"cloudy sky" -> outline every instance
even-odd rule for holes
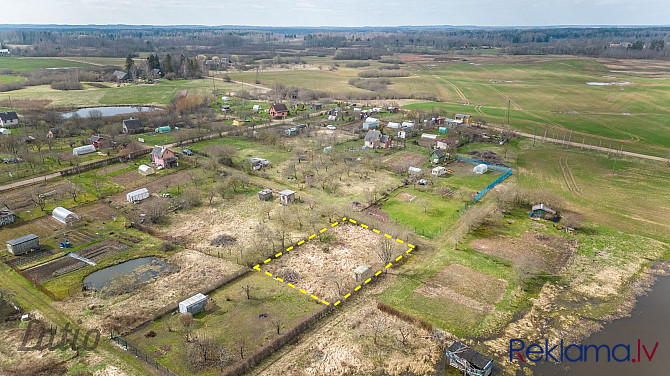
[[[670,5],[667,0],[403,0],[190,0],[0,0],[0,8],[3,15],[1,23],[26,24],[112,24],[197,25],[304,26],[389,26],[412,25],[468,25],[491,26],[566,25],[670,25]]]

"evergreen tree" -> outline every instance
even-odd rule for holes
[[[126,73],[131,74],[131,69],[134,65],[134,61],[131,55],[129,54],[126,59],[125,63],[125,67]]]
[[[166,74],[174,72],[173,64],[171,55],[169,54],[168,53],[165,57],[164,64],[163,72]]]

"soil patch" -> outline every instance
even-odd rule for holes
[[[98,175],[105,175],[112,172],[128,167],[128,163],[119,163],[121,164],[116,164],[102,168],[103,169],[98,169],[96,173]]]
[[[375,204],[370,206],[364,210],[363,209],[363,213],[373,218],[382,222],[386,222],[390,219],[390,215],[384,211],[382,210],[382,206],[378,204]]]
[[[393,154],[387,158],[384,162],[389,166],[392,171],[397,172],[406,172],[407,168],[411,166],[417,167],[421,167],[427,160],[426,156],[418,153],[404,151],[404,152],[397,153]]]
[[[533,231],[526,231],[521,238],[506,236],[498,236],[490,238],[473,240],[469,245],[475,250],[509,260],[518,268],[533,272],[545,271],[551,274],[560,274],[573,256],[578,245],[576,241],[557,236],[543,234]]]

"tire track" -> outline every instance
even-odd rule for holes
[[[582,191],[580,187],[577,184],[572,173],[570,168],[568,164],[568,157],[566,154],[564,162],[565,166],[565,167],[571,180],[575,191],[580,195],[582,195]]]
[[[451,82],[445,79],[434,74],[433,73],[433,77],[446,83],[451,86],[464,103],[465,104],[469,106],[470,102],[463,92],[454,84]]]
[[[566,186],[573,198],[575,197],[575,193],[569,181],[564,167],[562,162],[563,156],[564,155],[559,155],[558,162],[559,166],[561,170],[563,179]]]

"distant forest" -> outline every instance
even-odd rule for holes
[[[588,27],[509,28],[488,29],[482,28],[427,27],[369,28],[303,28],[201,27],[196,26],[166,27],[134,26],[0,26],[0,45],[12,47],[12,54],[22,56],[81,56],[124,57],[141,53],[171,54],[192,56],[201,55],[208,56],[234,54],[256,59],[315,55],[357,60],[378,59],[382,56],[398,52],[427,54],[466,53],[482,49],[493,49],[500,54],[530,55],[562,54],[602,57],[670,60],[670,48],[665,48],[670,34],[670,27]]]

